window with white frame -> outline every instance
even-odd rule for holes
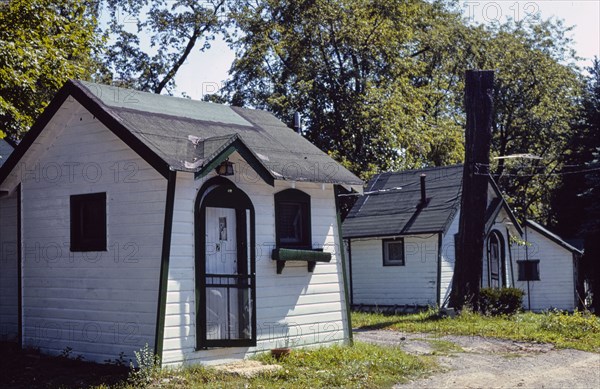
[[[404,238],[396,238],[394,239],[389,239],[383,240],[383,266],[405,266],[405,261]]]

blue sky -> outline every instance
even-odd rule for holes
[[[579,66],[590,66],[592,57],[600,55],[600,0],[539,0],[535,1],[523,0],[459,0],[459,4],[462,8],[465,16],[475,23],[493,23],[497,21],[504,22],[509,17],[516,19],[522,19],[538,13],[545,19],[550,18],[562,18],[567,26],[574,26],[571,36],[574,40],[574,46],[579,56],[584,58],[579,62]],[[222,40],[216,40],[207,52],[201,53],[194,51],[176,77],[177,87],[175,95],[185,93],[194,99],[201,99],[204,94],[216,92],[228,75],[228,70],[234,58],[234,54]]]

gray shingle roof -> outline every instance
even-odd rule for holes
[[[248,109],[136,91],[79,81],[72,82],[88,96],[99,102],[103,109],[116,119],[129,131],[169,165],[172,170],[198,172],[207,166],[216,155],[235,141],[242,142],[274,179],[357,185],[361,185],[362,181],[304,138],[292,130],[270,113],[265,111]]]
[[[429,168],[399,172],[384,173],[376,176],[369,182],[364,196],[360,197],[349,213],[343,224],[343,232],[344,238],[386,236],[422,233],[445,232],[460,207],[460,197],[462,182],[463,165],[454,165],[453,166]],[[421,198],[420,185],[420,174],[426,174],[426,197],[430,200],[425,208],[419,208]]]

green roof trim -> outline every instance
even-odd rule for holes
[[[206,164],[201,167],[202,168],[195,173],[195,179],[202,178],[208,174],[232,154],[236,151],[252,167],[267,184],[274,186],[274,178],[270,173],[260,162],[244,143],[237,135],[234,135],[229,137],[217,148],[209,155],[205,159]]]

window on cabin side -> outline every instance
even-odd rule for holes
[[[301,191],[293,189],[288,189],[275,194],[276,235],[277,247],[281,248],[310,249],[312,245],[311,239],[310,214],[310,196]]]
[[[92,193],[94,194],[72,195],[70,198],[70,219],[71,237],[70,248],[73,252],[96,251],[106,251],[107,245],[106,210],[106,193]]]
[[[530,260],[528,261],[517,261],[518,265],[518,281],[536,281],[540,280],[539,269],[539,260]]]
[[[383,266],[405,266],[404,249],[404,242],[402,238],[397,239],[383,240]]]

